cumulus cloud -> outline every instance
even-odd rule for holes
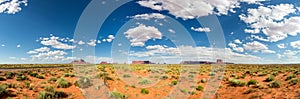
[[[277,47],[281,49],[286,48],[285,44],[283,43],[281,44],[277,44]]]
[[[159,11],[165,10],[169,11],[169,13],[179,18],[186,19],[192,19],[213,14],[223,15],[227,15],[230,12],[235,13],[234,9],[236,8],[240,8],[240,2],[252,3],[250,4],[252,4],[261,2],[266,0],[141,0],[141,1],[136,2],[142,6],[150,8],[154,10],[158,10]]]
[[[239,39],[235,39],[237,40],[234,40],[234,43],[238,44],[242,44],[242,43]]]
[[[15,47],[20,48],[22,46],[19,44]]]
[[[210,32],[211,31],[210,28],[205,27],[203,28],[200,27],[198,28],[191,27],[191,30],[193,30],[197,32]]]
[[[42,48],[35,49],[31,51],[27,52],[27,54],[36,54],[40,52],[46,52],[50,51],[50,48],[46,47],[40,47]]]
[[[59,37],[51,36],[49,39],[45,40],[44,39],[41,41],[41,45],[42,44],[46,46],[50,46],[57,49],[65,49],[63,50],[70,49],[74,49],[76,46],[69,45],[61,42],[57,40],[59,39]]]
[[[91,46],[96,46],[96,44],[97,40],[90,40],[90,42],[86,43]]]
[[[47,61],[47,60],[51,61],[60,60],[66,58],[63,56],[68,54],[67,53],[63,51],[59,50],[54,50],[56,51],[51,51],[35,54],[37,55],[31,55],[30,57],[35,60],[35,59],[40,60]]]
[[[292,48],[300,49],[300,40],[296,41],[294,41],[290,43],[290,46],[294,47]]]
[[[133,16],[129,17],[131,18],[139,20],[141,19],[144,20],[157,19],[164,19],[167,17],[159,13],[152,13],[150,14],[140,14]]]
[[[5,47],[5,44],[0,45],[3,47]]]
[[[0,0],[0,13],[15,14],[21,11],[22,10],[21,6],[27,6],[27,0]]]
[[[145,46],[145,42],[151,39],[162,39],[162,34],[158,29],[153,26],[146,26],[142,24],[140,24],[140,25],[134,28],[132,28],[128,30],[125,32],[124,33],[126,36],[130,41],[131,42],[131,46]]]
[[[82,45],[86,43],[80,40],[78,43],[80,45]]]
[[[263,33],[263,34],[268,37],[260,40],[266,40],[270,42],[276,42],[282,40],[283,40],[289,36],[295,36],[299,33],[300,33],[300,22],[300,17],[298,16],[289,16],[292,14],[296,13],[297,9],[295,8],[293,4],[280,4],[276,5],[270,5],[266,7],[262,6],[260,6],[257,8],[251,8],[247,10],[247,14],[242,14],[239,16],[241,20],[250,25],[250,29],[245,29],[245,32],[254,34]]]
[[[172,29],[168,29],[168,32],[173,33],[177,33]]]
[[[112,42],[113,39],[115,39],[114,35],[109,35],[107,40],[106,38],[107,43],[108,42]]]
[[[299,58],[296,56],[299,52],[298,51],[286,50],[285,50],[283,54],[277,54],[277,57],[280,59],[285,58],[287,60],[291,60]]]
[[[244,49],[255,52],[261,51],[263,53],[276,53],[274,51],[270,50],[269,49],[266,45],[256,41],[252,42],[249,42],[245,44],[243,44]]]
[[[244,52],[244,48],[241,47],[237,47],[237,45],[233,43],[229,43],[228,46],[232,48],[232,50],[236,51],[237,52]]]

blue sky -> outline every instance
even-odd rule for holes
[[[134,60],[149,60],[161,63],[178,63],[184,60],[201,60],[214,61],[219,58],[230,62],[241,63],[298,63],[300,55],[300,18],[299,14],[300,10],[299,2],[295,0],[226,0],[221,1],[211,0],[189,0],[185,1],[177,0],[170,1],[166,0],[144,0],[132,1],[120,6],[107,17],[97,35],[97,37],[76,39],[74,35],[78,21],[91,0],[76,0],[71,2],[66,0],[0,0],[0,63],[68,63],[75,59],[84,59],[90,62],[96,62],[105,61],[122,63]],[[107,1],[103,0],[99,6],[108,7],[104,9],[97,9],[94,11],[95,15],[103,15],[100,13],[108,13],[106,9],[113,9],[109,6],[121,1]],[[220,37],[217,35],[223,35],[225,40],[220,43],[226,46],[225,48],[214,47],[209,39]],[[90,53],[85,56],[80,56],[72,53]],[[207,20],[215,17],[219,20]],[[88,33],[80,33],[84,35],[91,35]],[[94,49],[91,55],[90,49]],[[218,31],[219,28],[224,32]]]

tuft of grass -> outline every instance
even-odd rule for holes
[[[66,80],[62,78],[59,78],[56,82],[56,86],[59,88],[66,88],[70,86],[70,83]]]
[[[173,81],[172,80],[171,85],[177,85],[178,81]]]
[[[121,93],[114,90],[114,91],[111,92],[111,98],[118,99],[125,99],[127,97],[125,95]]]
[[[123,78],[130,78],[131,77],[130,74],[125,74],[124,73]]]
[[[296,77],[296,75],[294,74],[292,74],[288,76],[285,80],[286,81],[290,80],[291,79]]]
[[[271,84],[270,82],[268,86],[271,88],[280,88],[281,84],[279,81],[272,81]]]
[[[79,80],[74,83],[75,86],[77,86],[81,88],[89,88],[87,87],[92,86],[92,82],[91,82],[90,78],[86,77],[80,77]]]
[[[234,87],[241,86],[245,86],[246,84],[247,83],[236,79],[231,79],[229,82],[231,86],[236,86]]]
[[[142,78],[138,83],[138,84],[143,85],[147,84],[151,84],[153,82],[151,80],[144,78]]]
[[[143,94],[149,94],[149,90],[142,88],[140,92]]]
[[[0,77],[0,81],[5,81],[5,78],[1,76]]]
[[[0,84],[0,96],[5,94],[7,91],[7,87],[8,89],[7,85],[3,84]]]
[[[168,75],[164,75],[160,78],[163,80],[164,80],[168,79]]]
[[[298,83],[298,79],[296,78],[292,78],[289,83],[289,85],[294,85]]]
[[[19,75],[18,75],[16,80],[19,81],[27,80],[28,79],[25,75],[21,74]]]
[[[258,81],[256,80],[249,80],[247,84],[250,85],[254,85],[258,84]]]
[[[67,94],[63,92],[59,91],[56,91],[53,86],[45,86],[44,91],[40,92],[38,95],[37,99],[60,99],[68,96],[67,95]]]
[[[14,75],[15,74],[11,72],[7,72],[6,75],[6,79],[12,79]]]
[[[196,87],[196,90],[201,91],[205,88],[203,87],[199,85],[199,86]]]
[[[269,76],[269,77],[265,79],[266,82],[270,82],[275,80],[274,76],[272,75]]]

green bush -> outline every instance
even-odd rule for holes
[[[177,81],[173,81],[172,80],[171,85],[177,85],[178,82]]]
[[[16,80],[19,81],[27,80],[28,78],[24,75],[20,74],[22,75],[18,75]]]
[[[292,78],[289,83],[290,85],[294,85],[298,83],[298,79],[296,78]]]
[[[247,84],[250,85],[254,85],[258,84],[258,81],[254,80],[249,80]]]
[[[265,79],[266,82],[270,82],[275,80],[274,76],[272,75],[269,76],[269,77]]]
[[[203,87],[199,85],[199,86],[196,87],[196,90],[201,91],[205,88]]]
[[[286,80],[286,81],[296,77],[296,75],[294,74],[289,75],[285,80]]]
[[[245,86],[246,84],[247,83],[236,79],[231,79],[229,82],[231,86],[236,86],[234,87],[239,86]]]
[[[56,82],[57,80],[57,78],[53,77],[52,77],[48,80],[49,84],[51,82]]]
[[[124,74],[123,77],[126,78],[130,78],[131,77],[130,74]]]
[[[64,77],[75,77],[75,75],[73,74],[66,73],[65,72]]]
[[[6,93],[7,91],[7,85],[3,84],[0,84],[0,96]]]
[[[144,78],[143,78],[137,83],[143,85],[147,84],[151,84],[153,82],[151,80]]]
[[[67,94],[63,92],[59,91],[57,91],[51,86],[45,86],[44,91],[43,91],[39,93],[37,98],[40,99],[58,99],[62,98],[67,97]]]
[[[149,94],[149,90],[142,88],[141,91],[142,94]]]
[[[280,88],[281,84],[279,81],[271,81],[273,82],[269,83],[269,87],[272,88]]]
[[[43,79],[45,79],[44,76],[40,75],[37,75],[36,78]]]
[[[62,78],[59,78],[56,82],[57,87],[60,88],[66,88],[70,86],[70,83],[66,80]]]
[[[204,78],[199,81],[202,83],[206,83],[208,81]]]
[[[127,97],[125,95],[121,93],[114,90],[114,91],[111,92],[111,98],[118,99],[125,99]]]
[[[160,78],[163,80],[169,79],[168,78],[168,76],[166,75],[164,75]]]
[[[12,79],[14,75],[15,74],[11,72],[7,72],[6,75],[6,79]]]
[[[79,80],[74,83],[74,85],[79,87],[82,88],[87,88],[92,85],[92,83],[90,79],[91,78],[85,77],[80,77]]]
[[[36,77],[38,74],[39,73],[33,72],[29,72],[29,75],[33,77]]]

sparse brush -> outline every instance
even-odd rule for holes
[[[123,78],[130,78],[131,77],[130,74],[125,74],[124,73]]]
[[[292,78],[289,83],[290,85],[294,85],[298,83],[298,79],[296,78]]]
[[[250,85],[254,85],[258,84],[258,81],[256,80],[249,80],[247,84]]]
[[[234,87],[241,86],[245,86],[246,84],[247,83],[236,79],[232,79],[229,81],[231,86],[236,86]]]
[[[59,78],[56,82],[56,86],[59,88],[66,88],[70,86],[70,83],[66,80],[62,78]]]
[[[151,84],[153,82],[151,80],[144,78],[142,78],[138,83],[138,84],[143,85],[147,84]]]
[[[6,79],[12,79],[14,75],[15,74],[11,72],[7,72],[6,75]]]
[[[291,79],[296,77],[296,75],[294,74],[292,74],[288,76],[285,80],[286,81],[290,80]]]
[[[149,90],[142,88],[140,92],[143,94],[149,94]]]
[[[196,90],[201,91],[205,88],[203,87],[199,85],[199,86],[196,87]]]
[[[0,81],[5,81],[5,78],[1,76],[0,77]]]
[[[91,78],[85,77],[80,77],[79,80],[74,83],[74,85],[79,87],[82,88],[86,88],[92,85],[92,83],[90,79]]]
[[[269,76],[269,77],[265,79],[266,82],[270,82],[275,80],[274,76],[272,75]]]
[[[5,94],[7,91],[7,85],[3,84],[0,84],[0,96]]]
[[[168,75],[164,75],[160,78],[163,80],[164,80],[168,79]]]
[[[279,81],[271,81],[273,82],[269,83],[269,87],[272,88],[280,88],[281,84]]]
[[[172,80],[171,85],[177,85],[178,81],[173,81]]]

